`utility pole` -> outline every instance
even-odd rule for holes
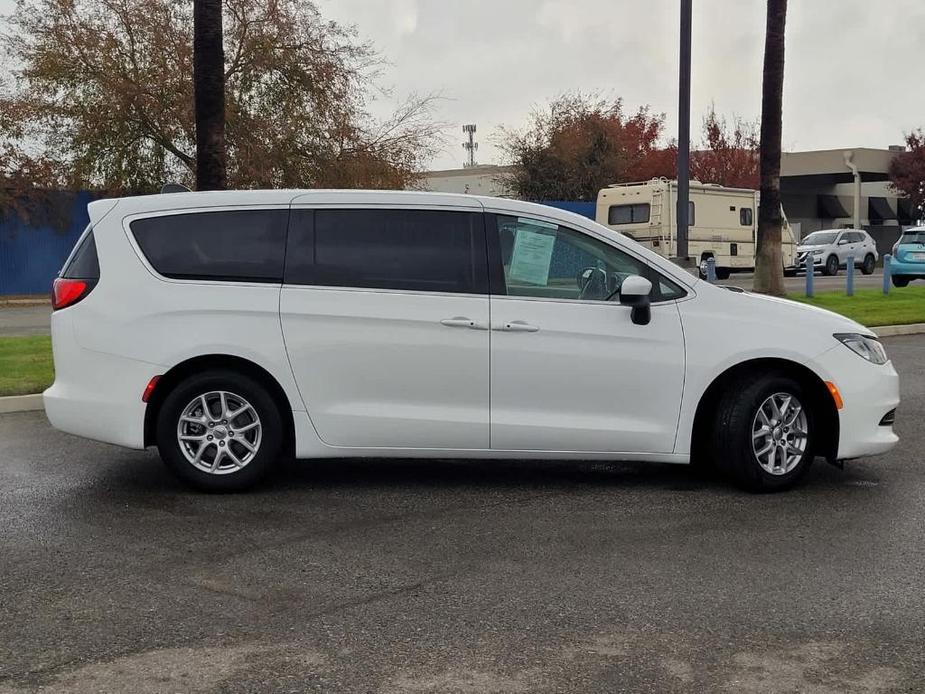
[[[690,99],[692,0],[680,0],[681,11],[680,16],[679,107],[678,151],[677,156],[677,241],[675,262],[683,266],[688,266],[689,178],[690,135]]]
[[[477,128],[476,124],[467,124],[462,126],[462,131],[468,135],[468,140],[461,145],[468,153],[467,161],[463,164],[465,168],[470,168],[476,166],[475,153],[478,149],[478,143],[474,139]]]
[[[194,0],[193,7],[194,18],[193,59],[194,102],[196,130],[196,190],[225,189],[227,184],[226,167],[224,74],[223,30],[222,23],[222,0]]]

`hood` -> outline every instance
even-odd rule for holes
[[[802,252],[804,251],[821,250],[827,248],[827,245],[821,245],[815,244],[817,245],[798,245],[797,250]]]
[[[834,333],[858,333],[875,337],[875,333],[870,329],[844,316],[825,309],[784,298],[775,297],[744,291],[730,291],[721,287],[702,282],[712,289],[728,295],[722,299],[730,316],[741,320],[743,325],[754,324],[784,333],[800,333],[809,329],[830,335]],[[701,284],[698,284],[697,291],[702,291]]]

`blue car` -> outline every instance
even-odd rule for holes
[[[906,287],[910,281],[917,279],[925,279],[925,227],[916,227],[905,230],[893,248],[893,258],[891,264],[892,284],[897,287]]]

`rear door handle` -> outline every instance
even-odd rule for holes
[[[442,325],[449,327],[461,327],[480,330],[484,330],[487,329],[487,325],[483,323],[479,323],[466,317],[457,316],[453,318],[444,319],[440,321]]]
[[[539,327],[525,322],[526,321],[512,321],[496,325],[493,329],[498,331],[515,332],[535,332],[539,331]]]

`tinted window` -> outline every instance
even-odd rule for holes
[[[372,210],[319,210],[294,212],[286,266],[286,282],[297,284],[462,293],[487,293],[485,274],[486,256],[482,215],[474,213],[426,210]]]
[[[164,216],[135,220],[130,226],[139,247],[157,272],[170,278],[263,282],[280,282],[282,278],[285,239],[288,216],[288,210],[248,210],[242,211],[202,212]]]
[[[745,226],[753,226],[753,210],[750,208],[744,208],[744,207],[740,209],[740,225]]]
[[[61,276],[68,279],[100,279],[100,270],[96,245],[92,230],[82,238],[79,245],[62,271]]]
[[[614,225],[649,222],[650,216],[650,207],[649,203],[642,203],[640,204],[633,204],[615,205],[610,207],[608,213],[608,223]]]
[[[642,261],[589,235],[553,223],[521,217],[495,216],[495,228],[503,271],[504,291],[508,296],[584,300],[591,301],[618,300],[620,287],[624,279],[631,275],[640,275],[653,280],[653,299],[677,298],[685,293],[677,285],[657,275]]]
[[[915,230],[911,231],[907,231],[902,234],[900,241],[901,244],[910,243],[925,243],[925,230]]]

